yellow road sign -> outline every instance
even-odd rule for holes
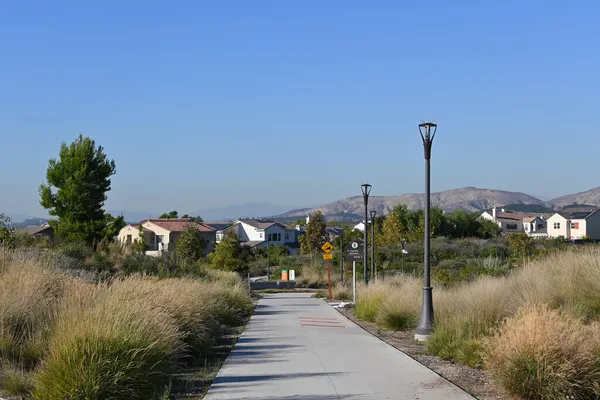
[[[320,248],[326,253],[328,253],[334,249],[334,247],[330,244],[332,243],[327,242]]]
[[[328,254],[324,254],[323,257],[324,260],[329,260],[333,259],[333,254],[332,254],[326,253]]]

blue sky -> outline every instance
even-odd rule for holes
[[[426,119],[439,123],[432,159],[432,191],[471,186],[519,191],[548,198],[598,187],[600,137],[595,116],[600,108],[599,80],[600,62],[599,2],[592,1],[361,1],[153,1],[56,2],[5,1],[0,12],[0,211],[42,215],[36,188],[44,179],[48,159],[57,155],[61,141],[71,141],[80,133],[93,137],[118,164],[106,208],[158,212],[173,209],[188,211],[251,202],[299,206],[314,205],[358,194],[363,180],[373,184],[373,196],[423,191],[423,154],[417,124]]]

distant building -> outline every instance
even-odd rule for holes
[[[569,240],[577,240],[585,238],[596,240],[600,240],[600,208],[592,211],[587,211],[567,213],[562,212],[556,213],[548,219],[548,236],[552,238],[557,238],[562,237]]]
[[[204,238],[207,242],[205,253],[213,251],[216,240],[216,230],[212,227],[194,222],[191,218],[160,218],[156,219],[148,219],[134,225],[127,225],[119,232],[118,239],[121,243],[131,244],[140,237],[140,233],[139,226],[141,226],[143,239],[146,246],[146,254],[154,256],[159,255],[163,252],[172,252],[176,250],[176,244],[179,237],[184,230],[190,226],[199,230]]]
[[[289,249],[290,253],[297,253],[300,247],[299,238],[303,232],[300,227],[293,228],[277,221],[258,219],[240,219],[224,229],[217,231],[216,236],[217,243],[219,243],[227,232],[234,232],[239,239],[242,245],[252,247],[267,247],[267,240],[270,245],[281,245]]]
[[[543,213],[539,214],[524,212],[508,211],[503,208],[497,210],[497,207],[493,207],[490,211],[485,211],[481,214],[481,218],[496,222],[501,229],[503,233],[521,232],[525,233],[529,236],[536,237],[543,237],[547,236],[546,230],[547,224],[547,218],[551,215]]]
[[[36,238],[51,240],[54,238],[54,230],[47,222],[41,225],[26,226],[20,229],[19,230],[28,234]]]

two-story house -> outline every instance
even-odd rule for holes
[[[570,240],[577,240],[585,238],[596,240],[600,240],[600,208],[592,211],[588,211],[568,213],[560,212],[553,215],[547,220],[548,224],[548,236],[552,238],[557,238],[561,237]]]
[[[523,232],[530,236],[539,237],[546,237],[546,218],[550,216],[546,214],[536,214],[506,210],[502,208],[498,210],[495,206],[489,211],[485,211],[481,214],[481,218],[496,222],[499,227],[501,228],[503,233]]]
[[[281,245],[288,248],[291,253],[296,253],[300,249],[299,241],[299,237],[303,232],[299,229],[290,227],[282,223],[270,220],[252,219],[241,219],[236,221],[224,230],[217,231],[217,243],[219,243],[227,232],[233,232],[239,239],[242,245],[253,247],[267,247],[267,245]]]

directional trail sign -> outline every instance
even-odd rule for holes
[[[350,244],[350,247],[346,250],[345,254],[345,258],[350,261],[358,261],[362,259],[363,257],[363,244],[356,241],[355,241]]]
[[[331,251],[335,248],[330,244],[332,243],[327,242],[320,248],[326,253],[332,252]]]

